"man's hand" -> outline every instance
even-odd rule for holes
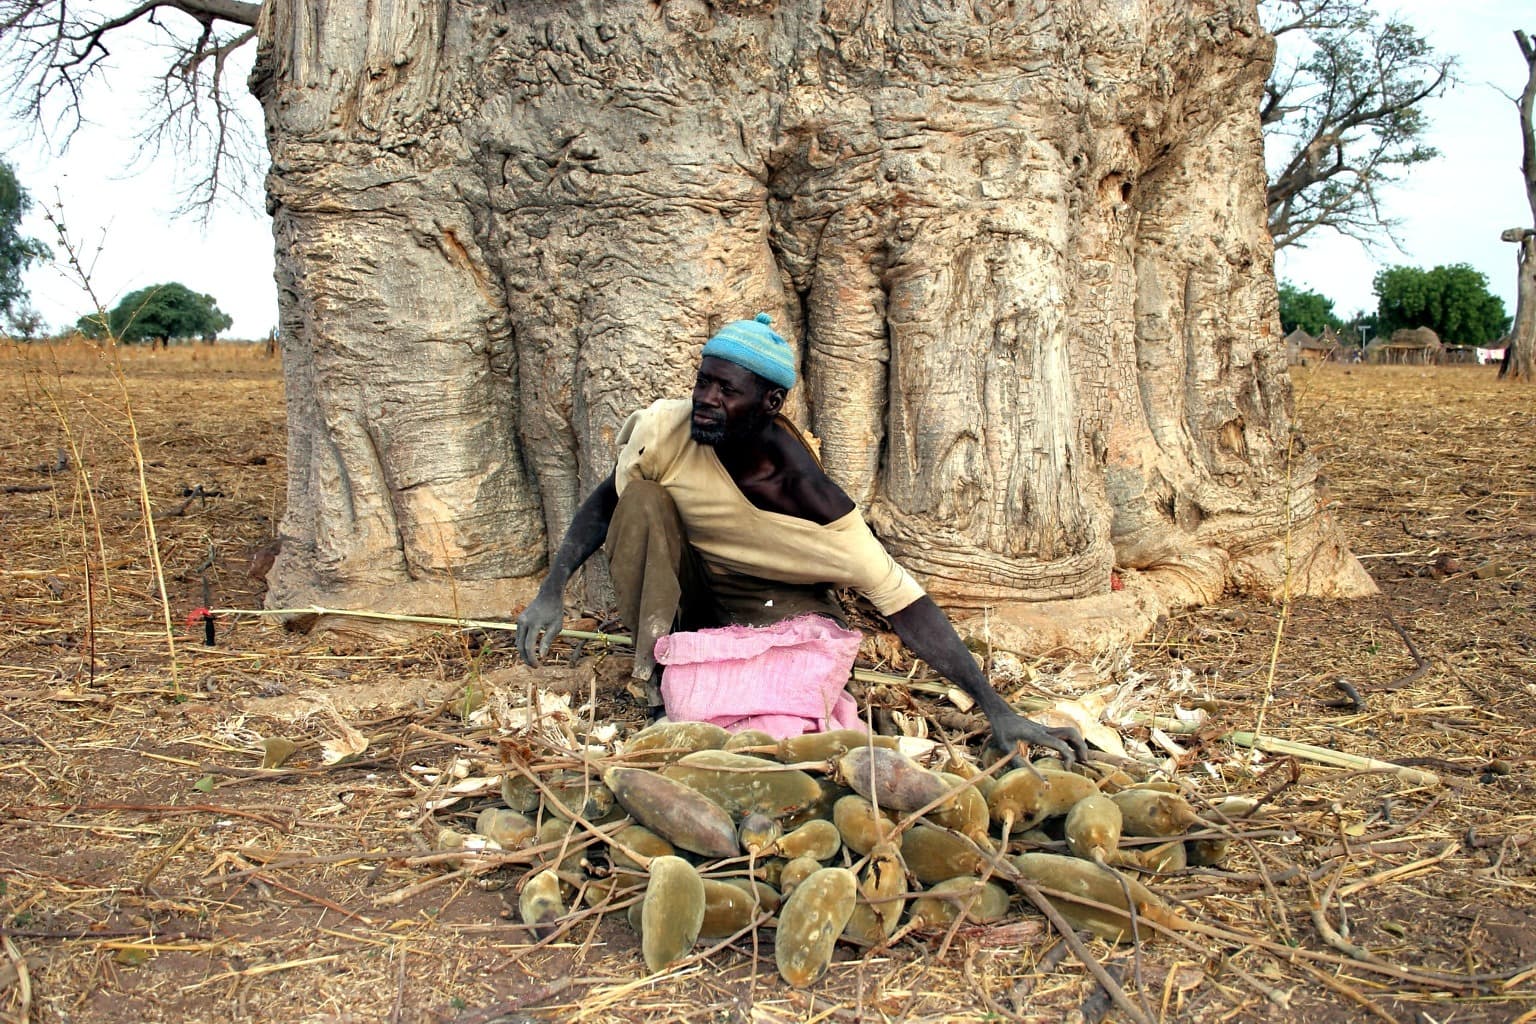
[[[560,593],[548,594],[542,590],[517,618],[516,646],[526,664],[535,667],[548,652],[563,623],[563,597]]]
[[[1081,733],[1074,727],[1049,727],[1041,725],[1012,711],[999,711],[989,718],[994,744],[1006,754],[1016,754],[1022,757],[1024,752],[1019,749],[1020,742],[1048,748],[1060,755],[1069,768],[1076,762],[1086,762],[1088,758],[1087,748]]]

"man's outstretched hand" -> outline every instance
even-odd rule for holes
[[[1023,755],[1019,748],[1021,742],[1050,749],[1060,755],[1068,767],[1088,759],[1087,747],[1079,730],[1074,727],[1046,727],[1011,711],[1002,711],[993,715],[989,720],[993,736],[992,743],[1005,753]]]
[[[548,652],[563,623],[563,599],[561,594],[546,594],[541,591],[516,619],[516,646],[524,662],[535,667]]]

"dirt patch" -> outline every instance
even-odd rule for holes
[[[8,349],[0,381],[14,426],[0,442],[1,509],[10,543],[1,552],[0,809],[4,1006],[21,1009],[17,964],[26,964],[28,1013],[37,1021],[350,1021],[960,1019],[1060,1020],[1095,997],[1096,985],[1031,910],[997,927],[911,937],[878,954],[843,949],[825,981],[807,993],[784,989],[773,971],[770,931],[675,973],[648,979],[626,926],[589,917],[544,946],[533,943],[511,914],[521,870],[470,871],[433,849],[438,827],[465,827],[491,796],[470,796],[432,811],[467,755],[495,739],[451,708],[467,679],[511,699],[537,683],[630,728],[644,717],[624,688],[622,652],[557,650],[559,670],[530,676],[499,638],[442,635],[364,647],[333,646],[251,620],[220,621],[215,648],[184,617],[210,594],[221,607],[257,606],[262,582],[249,571],[280,516],[285,471],[280,373],[258,346],[124,352],[121,385],[109,360],[90,349]],[[1125,657],[1087,666],[1028,660],[1018,689],[1135,677],[1208,708],[1208,725],[1177,740],[1182,773],[1212,789],[1267,793],[1278,833],[1241,843],[1223,869],[1190,871],[1156,883],[1193,921],[1274,941],[1273,950],[1190,932],[1194,948],[1159,940],[1140,952],[1091,945],[1157,1019],[1491,1021],[1532,1020],[1532,978],[1516,974],[1535,948],[1531,725],[1536,718],[1532,408],[1528,392],[1497,383],[1490,370],[1319,366],[1296,376],[1302,431],[1330,479],[1334,512],[1383,591],[1371,601],[1279,605],[1236,599],[1167,620]],[[1238,749],[1220,737],[1261,723],[1267,735],[1433,770],[1446,784],[1420,787],[1381,771],[1352,771]],[[133,409],[174,622],[170,640],[144,535],[139,476],[124,426]],[[968,721],[937,699],[871,686],[869,699],[963,737]],[[337,734],[318,697],[368,740],[364,754],[327,765],[321,745]],[[279,734],[298,744],[282,770],[261,773],[262,739]],[[1320,935],[1312,906],[1324,906],[1322,923],[1375,962],[1355,960]]]

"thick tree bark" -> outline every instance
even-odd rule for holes
[[[1527,382],[1536,381],[1536,45],[1529,34],[1517,30],[1514,34],[1521,53],[1528,66],[1527,80],[1516,103],[1521,131],[1522,177],[1528,202],[1533,218],[1533,229],[1513,229],[1503,232],[1503,240],[1517,243],[1517,303],[1512,328],[1508,337],[1506,356],[1500,375]]]
[[[582,496],[612,467],[614,435],[627,413],[658,397],[686,393],[700,345],[722,321],[767,310],[800,347],[804,380],[790,410],[822,438],[824,459],[895,553],[945,605],[1010,612],[1031,602],[1074,600],[1094,609],[1094,631],[1239,587],[1297,593],[1361,594],[1372,587],[1324,514],[1315,466],[1291,428],[1289,382],[1279,341],[1257,106],[1271,50],[1249,0],[941,4],[922,1],[518,3],[395,0],[363,9],[269,0],[255,85],[268,114],[291,432],[289,505],[270,600],[279,606],[316,601],[504,613],[539,570]],[[1115,567],[1141,570],[1127,594],[1110,596]]]

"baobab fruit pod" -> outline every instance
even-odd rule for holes
[[[703,880],[691,864],[679,857],[659,857],[651,863],[649,880],[641,908],[641,940],[643,957],[649,971],[658,971],[687,954],[699,936],[705,913],[706,895]]]
[[[927,814],[926,818],[936,825],[972,836],[985,836],[988,830],[989,810],[985,799],[979,791],[960,776],[948,773],[940,773],[940,777],[950,789],[951,795],[946,802]]]
[[[997,783],[996,776],[983,774],[975,765],[961,757],[953,756],[946,760],[940,769],[941,773],[956,776],[966,781],[986,800]]]
[[[1006,915],[1010,901],[1008,893],[998,885],[974,877],[960,876],[936,884],[911,902],[910,919],[914,925],[932,930],[951,927],[963,914],[966,923],[987,924],[1000,920]]]
[[[949,792],[943,779],[895,750],[881,747],[861,747],[849,751],[837,760],[838,771],[848,786],[883,810],[910,812],[941,801]]]
[[[738,842],[749,855],[760,855],[771,851],[774,844],[784,832],[779,822],[760,813],[754,812],[743,817],[737,829]]]
[[[522,921],[539,940],[552,933],[554,923],[565,915],[566,910],[563,900],[561,882],[554,871],[545,869],[529,876],[523,886],[519,900],[519,913]]]
[[[877,812],[869,801],[856,794],[850,794],[842,797],[834,804],[832,818],[845,846],[861,856],[869,853],[879,844],[893,840],[895,836],[896,823],[882,812]]]
[[[778,889],[765,882],[742,878],[724,879],[724,883],[737,887],[747,894],[749,901],[755,897],[757,903],[764,912],[776,913],[783,901]]]
[[[1066,815],[1065,836],[1068,847],[1074,856],[1097,862],[1108,862],[1117,854],[1121,833],[1121,813],[1118,806],[1108,797],[1095,793],[1077,802]]]
[[[636,765],[656,767],[669,763],[695,751],[722,748],[732,735],[718,725],[702,722],[659,722],[637,732],[623,747],[623,753],[632,759]]]
[[[625,850],[630,850],[645,858],[676,855],[676,850],[673,844],[646,827],[639,825],[630,825],[619,830],[613,837],[615,844],[609,847],[609,857],[614,866],[642,870],[645,865],[633,859]]]
[[[1124,834],[1130,836],[1153,837],[1171,837],[1181,835],[1192,826],[1201,823],[1198,816],[1182,796],[1151,789],[1135,788],[1120,791],[1111,797],[1122,813]]]
[[[857,902],[857,880],[852,872],[844,868],[821,868],[801,882],[788,896],[780,911],[775,944],[775,956],[780,976],[791,986],[802,989],[819,978],[830,963],[836,941],[848,923]]]
[[[895,738],[866,733],[860,730],[841,729],[818,733],[808,733],[778,741],[776,760],[788,764],[794,764],[819,761],[828,762],[836,760],[851,750],[872,745],[893,750],[896,744]]]
[[[641,824],[680,848],[708,857],[733,857],[739,854],[734,822],[723,808],[687,785],[643,769],[613,767],[604,774],[604,782],[624,809]]]
[[[1155,846],[1142,848],[1136,851],[1121,849],[1115,863],[1152,873],[1167,873],[1180,870],[1188,866],[1189,857],[1185,841],[1175,839]]]
[[[779,741],[770,734],[761,730],[749,729],[732,734],[721,749],[732,751],[759,750],[766,756],[770,751],[776,748]]]
[[[904,898],[907,892],[906,868],[896,843],[887,842],[879,845],[871,851],[860,875],[859,882],[860,895],[880,921],[882,937],[889,937],[898,927],[906,902]]]
[[[1045,788],[1038,805],[1033,825],[1050,818],[1067,814],[1075,804],[1087,797],[1099,793],[1093,780],[1072,772],[1045,769],[1040,771],[1045,781]]]
[[[820,819],[830,819],[834,805],[840,798],[852,792],[830,777],[812,776],[816,781],[819,788],[819,794],[814,802],[802,810],[785,816],[781,821],[786,830],[791,830],[808,821]]]
[[[809,857],[818,861],[826,861],[835,856],[841,847],[841,838],[838,828],[831,822],[824,820],[813,820],[780,837],[775,845],[776,852],[780,855],[789,858]]]
[[[805,772],[741,753],[712,749],[687,754],[660,771],[664,777],[681,783],[704,795],[737,818],[755,812],[781,819],[814,804],[822,795],[818,781]]]
[[[1074,928],[1085,929],[1111,942],[1131,941],[1132,929],[1126,896],[1128,890],[1138,916],[1170,928],[1182,927],[1183,923],[1154,893],[1139,882],[1111,869],[1073,857],[1046,853],[1026,853],[1011,858],[1011,862],[1021,875],[1043,888],[1089,899],[1114,909],[1102,909],[1041,893]],[[1141,935],[1150,937],[1152,929],[1141,929]]]
[[[508,770],[501,775],[501,793],[503,801],[509,809],[526,814],[537,812],[540,805],[542,795],[531,779],[514,770]]]
[[[991,821],[1000,827],[1010,822],[1010,832],[1024,831],[1036,817],[1043,800],[1047,784],[1046,778],[1035,768],[1028,766],[1008,771],[999,778],[988,798],[988,805]]]
[[[702,879],[704,890],[704,913],[699,932],[699,938],[712,939],[724,938],[746,929],[763,909],[750,891],[725,881],[713,879]]]
[[[496,841],[502,849],[513,850],[525,845],[536,835],[536,829],[532,821],[522,814],[505,808],[492,808],[483,809],[476,818],[476,833]]]
[[[982,853],[978,852],[976,841],[934,826],[920,824],[911,828],[901,836],[900,845],[901,858],[912,875],[925,884],[932,884],[963,875],[978,875],[985,869],[986,863]]]
[[[822,868],[822,864],[814,858],[807,856],[792,858],[784,863],[779,875],[779,888],[782,893],[787,894],[791,893],[802,881]]]
[[[604,784],[578,772],[561,773],[546,784],[559,802],[545,798],[545,809],[547,814],[573,821],[572,815],[578,815],[592,824],[610,820],[615,804],[614,796]]]

